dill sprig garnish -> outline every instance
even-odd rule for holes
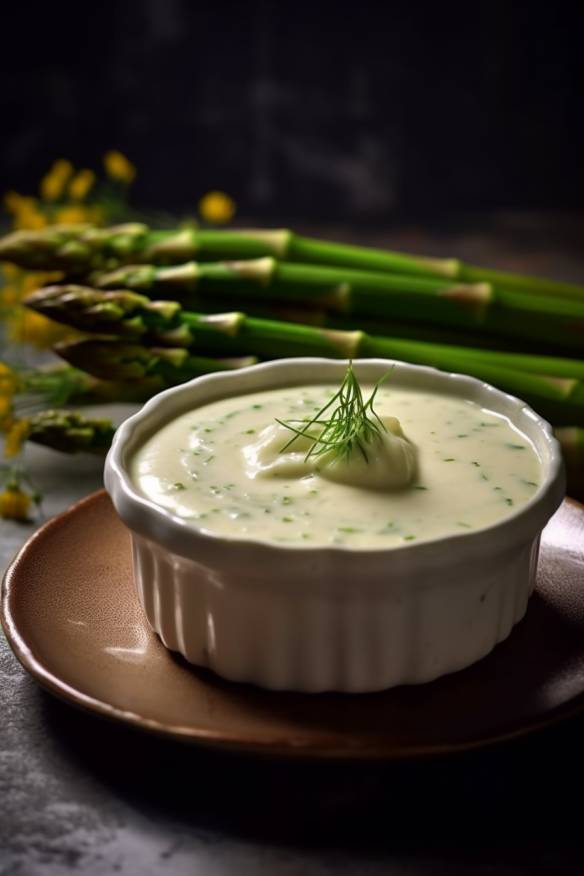
[[[350,361],[341,387],[323,407],[310,419],[284,421],[277,419],[278,423],[294,433],[293,437],[281,448],[280,452],[286,452],[300,436],[314,441],[305,455],[305,461],[312,457],[317,457],[330,452],[340,459],[349,458],[356,447],[368,463],[368,458],[366,446],[379,439],[382,433],[387,431],[385,425],[376,413],[373,406],[377,392],[381,384],[389,375],[390,371],[377,381],[368,400],[364,400],[361,388]]]

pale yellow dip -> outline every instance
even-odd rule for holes
[[[367,462],[355,459],[350,471],[338,476],[315,458],[304,461],[310,442],[300,438],[285,454],[279,452],[293,434],[274,421],[310,418],[334,394],[336,386],[304,386],[268,391],[221,400],[190,411],[164,426],[137,451],[131,463],[131,478],[144,495],[200,529],[227,536],[294,544],[369,547],[399,546],[483,528],[512,514],[535,495],[541,476],[541,464],[531,441],[506,419],[471,402],[449,396],[381,386],[376,397],[375,410],[386,426],[381,452]],[[362,387],[366,399],[372,387]]]

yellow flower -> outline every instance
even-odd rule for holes
[[[40,287],[57,282],[63,278],[63,272],[27,272],[23,274],[21,285],[21,291],[23,298]]]
[[[0,396],[0,431],[4,431],[7,427],[7,425],[12,419],[12,399],[7,396]]]
[[[39,208],[38,201],[34,198],[30,196],[24,196],[12,191],[7,193],[4,197],[4,204],[6,208],[14,217],[14,227],[18,230],[32,230],[42,228],[46,226],[47,222],[46,218]]]
[[[231,221],[236,211],[236,206],[234,201],[230,196],[223,192],[219,191],[211,191],[203,196],[199,202],[198,207],[201,217],[206,221],[213,224],[225,224]]]
[[[72,205],[70,206],[65,206],[57,210],[55,214],[55,222],[59,224],[87,224],[90,220],[88,209],[80,205]]]
[[[104,154],[103,160],[105,169],[107,174],[111,179],[128,184],[132,183],[136,175],[136,168],[127,158],[124,154],[117,150],[111,150]]]
[[[0,290],[0,304],[4,307],[12,307],[20,301],[21,294],[18,285],[10,283],[4,285]]]
[[[63,158],[55,161],[48,172],[42,179],[40,185],[40,193],[43,200],[52,201],[57,201],[62,197],[67,182],[73,173],[74,169],[71,163]]]
[[[31,502],[31,496],[23,491],[18,485],[8,485],[0,494],[0,517],[20,521],[26,521],[29,517]]]
[[[20,283],[23,273],[19,268],[11,264],[5,263],[0,270],[0,304],[6,308],[10,307],[19,302],[21,296]]]
[[[14,226],[15,230],[38,230],[44,228],[48,223],[47,219],[41,211],[35,208],[21,210],[15,217],[14,222]]]
[[[96,178],[95,173],[89,169],[82,169],[73,177],[69,184],[68,191],[71,198],[76,201],[80,201],[84,200],[94,185]]]
[[[19,386],[19,382],[15,373],[4,363],[0,361],[0,431],[4,431],[12,421],[12,409],[13,397]]]
[[[71,335],[71,329],[53,322],[42,315],[20,307],[9,321],[8,330],[9,339],[14,342],[28,343],[39,349],[49,349],[57,342]]]
[[[16,456],[20,452],[21,448],[29,433],[29,421],[25,419],[16,419],[11,422],[5,432],[4,455],[9,458]]]
[[[15,214],[24,206],[29,205],[35,202],[34,198],[28,196],[24,196],[14,191],[9,191],[4,195],[3,202],[6,209],[11,213]]]

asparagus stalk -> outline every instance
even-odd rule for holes
[[[282,304],[277,302],[252,300],[248,298],[245,303],[245,312],[249,316],[316,326],[349,330],[361,330],[374,334],[458,346],[463,346],[513,352],[528,352],[539,353],[542,348],[541,341],[500,337],[483,332],[448,328],[429,324],[331,313],[322,308],[315,308]],[[199,312],[210,314],[219,311],[237,311],[242,304],[241,298],[225,296],[196,295],[182,300],[182,306]],[[566,353],[552,344],[545,344],[545,350],[552,355]]]
[[[243,229],[213,230],[188,228],[180,230],[154,231],[139,222],[105,229],[98,229],[92,226],[55,226],[37,231],[14,232],[0,241],[0,260],[10,261],[28,269],[59,270],[78,273],[131,262],[151,262],[157,264],[175,264],[190,260],[250,259],[268,256],[284,261],[431,278],[444,278],[457,282],[492,283],[501,288],[557,298],[584,300],[584,286],[547,279],[524,276],[467,265],[456,259],[430,258],[388,250],[326,241],[298,235],[289,230]]]
[[[115,266],[136,256],[149,233],[147,226],[135,222],[104,229],[88,225],[53,225],[39,231],[15,231],[0,240],[0,261],[8,261],[30,270],[61,270],[74,273],[100,267]]]
[[[59,409],[41,411],[28,420],[27,440],[59,451],[69,453],[86,452],[102,455],[109,449],[116,428],[109,419],[88,417],[74,411]]]
[[[70,286],[45,288],[34,293],[29,302],[39,312],[78,328],[99,327],[103,333],[150,344],[181,343],[183,348],[145,350],[136,346],[94,341],[58,345],[58,351],[72,364],[105,379],[124,379],[162,373],[166,380],[184,380],[193,375],[188,348],[224,355],[236,355],[246,351],[264,358],[275,358],[291,355],[318,355],[344,358],[377,357],[394,358],[470,374],[524,398],[555,423],[584,424],[584,387],[581,362],[561,359],[559,365],[549,357],[524,357],[519,353],[512,359],[499,360],[495,351],[485,358],[485,353],[461,348],[373,336],[359,331],[344,331],[252,318],[238,312],[206,315],[182,311],[177,302],[164,302],[164,307],[132,292],[99,293],[95,290]],[[559,375],[549,374],[545,368],[557,368]],[[520,371],[519,364],[523,358],[527,367]],[[541,371],[529,371],[541,365]]]
[[[257,359],[252,356],[231,357],[218,359],[208,357],[192,356],[185,348],[158,348],[98,339],[88,339],[80,341],[62,342],[55,346],[55,352],[75,367],[82,369],[92,375],[103,380],[126,381],[142,381],[149,379],[157,382],[156,390],[181,383],[206,373],[245,367],[256,363]]]
[[[119,380],[108,381],[99,380],[87,373],[68,365],[61,364],[56,366],[52,364],[48,367],[20,369],[11,368],[4,394],[11,402],[10,415],[18,419],[36,420],[39,411],[48,408],[57,410],[64,404],[85,405],[99,403],[124,402],[136,403],[145,401],[165,385],[156,377],[126,382]]]
[[[321,308],[336,313],[403,320],[490,332],[503,337],[518,337],[582,349],[584,329],[584,302],[550,298],[496,289],[485,283],[465,285],[438,279],[409,277],[332,267],[280,263],[269,257],[254,260],[210,263],[189,262],[178,266],[130,265],[108,272],[95,272],[91,279],[98,288],[109,289],[127,288],[142,292],[169,294],[188,298],[196,293],[237,296],[262,301],[267,300]]]

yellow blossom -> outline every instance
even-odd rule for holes
[[[20,301],[21,295],[19,286],[17,284],[9,283],[3,286],[0,290],[0,304],[4,307],[12,307]]]
[[[20,521],[26,521],[29,517],[31,502],[31,496],[23,491],[17,486],[9,486],[0,493],[0,517]]]
[[[4,195],[4,204],[6,208],[14,217],[14,227],[18,230],[33,230],[45,227],[47,223],[47,219],[39,208],[38,200],[30,196],[24,196],[12,191]]]
[[[231,221],[235,213],[236,207],[234,200],[228,195],[221,191],[210,191],[200,199],[198,206],[199,212],[202,218],[206,221],[212,224],[225,224]]]
[[[76,201],[80,201],[84,200],[94,185],[96,178],[95,173],[89,169],[82,169],[76,173],[69,183],[68,192],[71,198]]]
[[[57,210],[55,214],[55,222],[59,224],[86,224],[89,220],[88,209],[80,205],[73,205],[69,206],[65,206]]]
[[[20,307],[17,312],[13,314],[9,322],[8,331],[9,339],[14,342],[28,343],[39,349],[49,349],[58,341],[70,336],[71,330],[48,319],[42,315]]]
[[[63,272],[28,272],[24,273],[21,284],[21,288],[22,296],[25,297],[40,287],[57,282],[63,278]]]
[[[12,418],[12,397],[0,395],[0,431],[4,431],[6,424],[10,422]]]
[[[74,169],[71,163],[63,158],[55,161],[46,175],[42,178],[40,186],[40,194],[43,199],[49,201],[57,201],[62,197],[67,182],[73,173]]]
[[[136,168],[128,159],[124,154],[117,150],[111,150],[105,153],[103,160],[106,173],[111,179],[128,184],[132,183],[136,175]]]
[[[14,223],[15,230],[38,230],[44,228],[48,223],[47,219],[41,211],[36,209],[22,210],[15,218]]]
[[[11,213],[15,214],[21,210],[24,207],[30,206],[35,203],[35,199],[29,196],[24,196],[14,191],[9,191],[4,195],[3,202],[6,209]]]
[[[0,362],[0,431],[4,431],[12,422],[12,413],[13,397],[19,386],[19,382],[16,374],[4,363]]]
[[[13,370],[4,362],[0,361],[0,392],[3,390],[1,389],[7,385],[14,387],[17,383],[17,378]]]
[[[12,421],[5,432],[4,447],[4,455],[9,458],[16,456],[20,452],[21,448],[29,433],[29,421],[25,419],[17,419]]]
[[[2,266],[0,273],[0,304],[4,307],[10,307],[19,302],[21,296],[20,281],[23,275],[22,271],[14,265],[7,263]]]

